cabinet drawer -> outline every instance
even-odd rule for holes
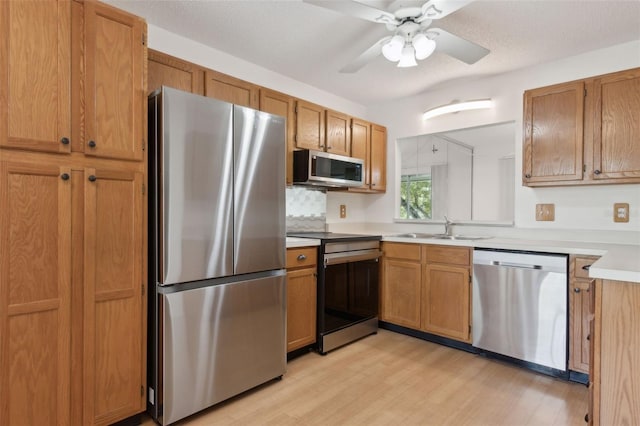
[[[421,259],[421,255],[420,251],[421,249],[419,244],[405,243],[396,243],[386,242],[382,244],[382,249],[385,257],[390,258],[399,258],[397,259],[420,261]]]
[[[426,263],[439,263],[456,265],[469,266],[471,258],[471,249],[467,247],[454,247],[448,246],[426,245],[424,247]]]
[[[576,257],[574,267],[574,276],[577,278],[589,278],[589,274],[588,267],[595,262],[599,258],[595,257]],[[583,269],[586,267],[588,269]]]
[[[293,248],[287,249],[286,266],[287,269],[314,266],[317,264],[317,247],[304,247],[302,248]]]

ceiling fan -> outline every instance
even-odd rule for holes
[[[460,9],[474,0],[429,0],[421,6],[406,7],[402,6],[393,13],[373,7],[357,1],[347,0],[336,1],[316,0],[304,0],[302,1],[376,23],[384,24],[393,34],[379,40],[350,63],[341,69],[341,73],[353,73],[359,70],[376,57],[381,54],[387,59],[393,62],[397,62],[397,67],[409,67],[417,65],[416,59],[421,60],[425,59],[435,51],[444,53],[468,64],[473,64],[488,54],[490,50],[439,28],[431,28],[432,21],[440,19]],[[404,2],[397,1],[392,4]]]

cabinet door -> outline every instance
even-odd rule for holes
[[[141,173],[121,172],[87,169],[85,177],[85,246],[84,361],[85,383],[84,424],[109,424],[138,413],[144,409],[144,367],[143,352],[145,323],[142,297],[145,280],[143,274],[143,204],[142,188],[143,177]]]
[[[371,183],[370,174],[370,158],[371,136],[371,124],[362,120],[352,119],[351,124],[351,156],[360,159],[364,161],[364,184],[362,188],[369,188]]]
[[[372,125],[371,132],[370,170],[371,189],[380,192],[386,192],[386,149],[387,135],[386,128],[378,125]]]
[[[169,87],[201,95],[204,95],[204,70],[196,65],[165,54],[160,52],[149,50],[148,57],[148,88],[147,92],[149,93],[159,88],[163,85]]]
[[[144,56],[143,21],[136,17],[101,3],[87,0],[84,4],[85,27],[86,81],[85,92],[86,130],[84,150],[85,154],[99,157],[134,160],[141,160],[145,137],[143,102],[146,90],[143,75]]]
[[[590,282],[582,280],[572,280],[570,291],[569,319],[570,341],[569,368],[574,371],[582,372],[588,375],[589,369],[590,344],[587,338],[589,336],[590,304]]]
[[[298,149],[307,149],[325,151],[325,111],[323,107],[305,101],[297,100],[295,109],[296,117],[295,144]]]
[[[617,178],[622,179],[636,178],[629,182],[640,182],[640,172],[640,106],[640,68],[608,75],[594,80],[594,129],[593,133],[594,143],[594,166],[593,179]]]
[[[524,135],[523,158],[523,185],[539,182],[582,180],[583,174],[583,126],[584,104],[584,83],[580,81],[536,89],[525,92],[524,99],[524,108],[523,131]]]
[[[205,96],[210,97],[238,105],[257,109],[259,106],[258,87],[245,81],[217,72],[206,70]]]
[[[287,352],[291,351],[316,342],[316,268],[306,268],[287,272]]]
[[[391,259],[384,259],[383,264],[382,301],[381,318],[384,321],[416,329],[420,328],[420,299],[421,267],[420,263]]]
[[[71,1],[4,1],[0,2],[0,89],[0,145],[32,150],[70,153],[71,104],[70,99],[71,59],[70,55]]]
[[[70,353],[70,333],[71,190],[70,169],[44,164],[24,164],[5,162],[0,164],[0,287],[0,397],[0,425],[61,425],[70,424],[69,416]]]
[[[470,343],[470,274],[468,268],[434,264],[425,265],[424,281],[422,287],[422,317],[421,328],[428,332]]]
[[[326,127],[326,151],[332,153],[345,156],[351,156],[351,142],[350,121],[350,117],[344,114],[334,111],[326,110],[326,119],[325,123]]]
[[[290,96],[267,89],[260,88],[260,110],[266,112],[282,116],[286,118],[286,142],[287,146],[286,153],[286,183],[290,185],[293,181],[293,163],[292,165],[294,145],[293,137],[295,130],[294,126],[295,122],[294,115],[294,100]]]

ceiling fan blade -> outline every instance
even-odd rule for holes
[[[430,0],[422,6],[422,16],[415,22],[421,22],[427,19],[440,19],[460,9],[475,0]]]
[[[383,44],[393,36],[386,36],[379,40],[370,47],[350,63],[339,70],[340,73],[353,73],[359,70],[367,64],[376,57],[381,54]]]
[[[378,23],[399,25],[400,23],[393,14],[355,1],[307,0],[303,0],[303,2],[326,8],[358,18]]]
[[[427,35],[436,42],[436,51],[445,53],[468,64],[473,64],[488,54],[491,51],[479,45],[452,34],[444,30],[437,28],[429,28]]]

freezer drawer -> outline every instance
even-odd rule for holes
[[[169,424],[203,409],[284,374],[286,366],[286,322],[285,273],[284,269],[275,276],[212,286],[162,295],[163,338],[162,361],[162,400],[163,409],[162,424]]]

